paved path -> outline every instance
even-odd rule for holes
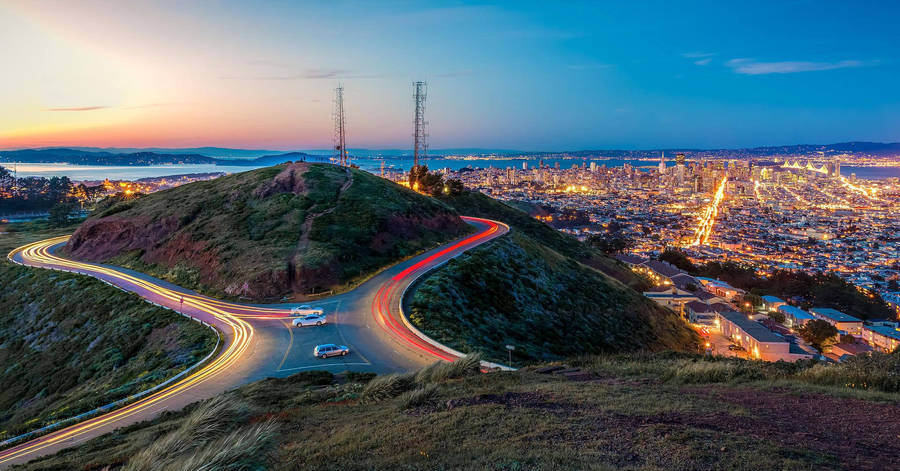
[[[466,222],[476,227],[477,232],[384,270],[352,291],[310,303],[325,310],[329,323],[322,327],[291,328],[288,316],[291,305],[245,305],[212,299],[141,273],[113,266],[77,262],[55,255],[53,251],[67,241],[64,237],[33,243],[15,250],[9,256],[14,262],[36,267],[69,271],[89,275],[136,294],[148,301],[175,310],[216,327],[222,334],[222,346],[218,355],[191,375],[179,381],[121,408],[1,451],[0,467],[23,462],[70,447],[123,426],[153,418],[163,410],[177,410],[195,401],[211,397],[244,384],[269,377],[281,377],[305,370],[399,372],[418,368],[440,359],[451,360],[455,358],[454,352],[422,339],[403,322],[399,304],[406,289],[419,276],[472,248],[504,234],[510,229],[505,224],[484,219],[465,217]],[[351,355],[323,360],[312,357],[313,346],[324,343],[335,343],[350,346]]]

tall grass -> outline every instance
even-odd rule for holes
[[[150,471],[173,465],[187,453],[191,452],[221,437],[239,419],[246,415],[246,406],[234,400],[223,396],[219,396],[200,406],[183,421],[178,429],[160,438],[134,456],[123,469],[123,471]]]
[[[245,471],[266,469],[265,464],[270,461],[267,451],[268,446],[275,436],[278,428],[275,422],[270,419],[252,426],[239,429],[218,440],[208,443],[186,459],[182,460],[176,465],[167,468],[172,471]]]
[[[888,392],[900,392],[900,353],[874,353],[856,356],[840,364],[827,364],[811,360],[792,362],[768,362],[716,357],[712,358],[694,355],[664,353],[660,354],[625,354],[578,358],[570,363],[582,367],[602,376],[627,377],[650,377],[676,383],[733,383],[762,380],[771,381],[782,381],[859,389],[872,389]]]
[[[480,374],[481,357],[479,353],[464,356],[452,362],[436,362],[414,373],[396,374],[376,377],[367,383],[361,394],[361,402],[376,402],[396,397],[419,386],[420,387],[470,375]],[[433,394],[437,389],[433,389],[427,394]],[[417,394],[425,394],[425,389]]]

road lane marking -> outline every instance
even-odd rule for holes
[[[276,370],[280,370],[287,358],[292,348],[293,341],[294,339],[293,330],[286,321],[280,322],[288,329],[289,335],[289,344],[285,351],[284,355]]]
[[[299,370],[312,369],[318,369],[335,366],[371,366],[371,363],[353,362],[355,363],[328,363],[319,365],[315,365],[299,367],[290,368],[278,370],[278,372],[282,372]]]

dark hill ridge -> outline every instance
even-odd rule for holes
[[[107,262],[136,269],[209,294],[265,300],[342,289],[382,267],[459,236],[470,229],[451,207],[368,173],[326,164],[313,164],[297,162],[234,174],[208,181],[192,183],[114,205],[90,217],[71,238],[66,248],[73,257],[84,260]]]
[[[51,163],[67,163],[77,165],[106,165],[129,166],[164,165],[207,165],[252,166],[274,165],[297,160],[306,160],[312,156],[299,152],[293,152],[260,156],[255,158],[217,158],[198,153],[174,152],[170,153],[154,150],[150,151],[122,152],[94,151],[64,148],[53,148],[49,149],[29,149],[5,151],[0,151],[0,162]]]

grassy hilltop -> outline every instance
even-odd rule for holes
[[[289,163],[184,185],[117,204],[91,216],[72,237],[67,248],[72,256],[85,260],[107,262],[136,269],[212,295],[266,300],[345,289],[385,266],[454,238],[470,230],[454,210],[444,204],[363,171],[324,164]]]

